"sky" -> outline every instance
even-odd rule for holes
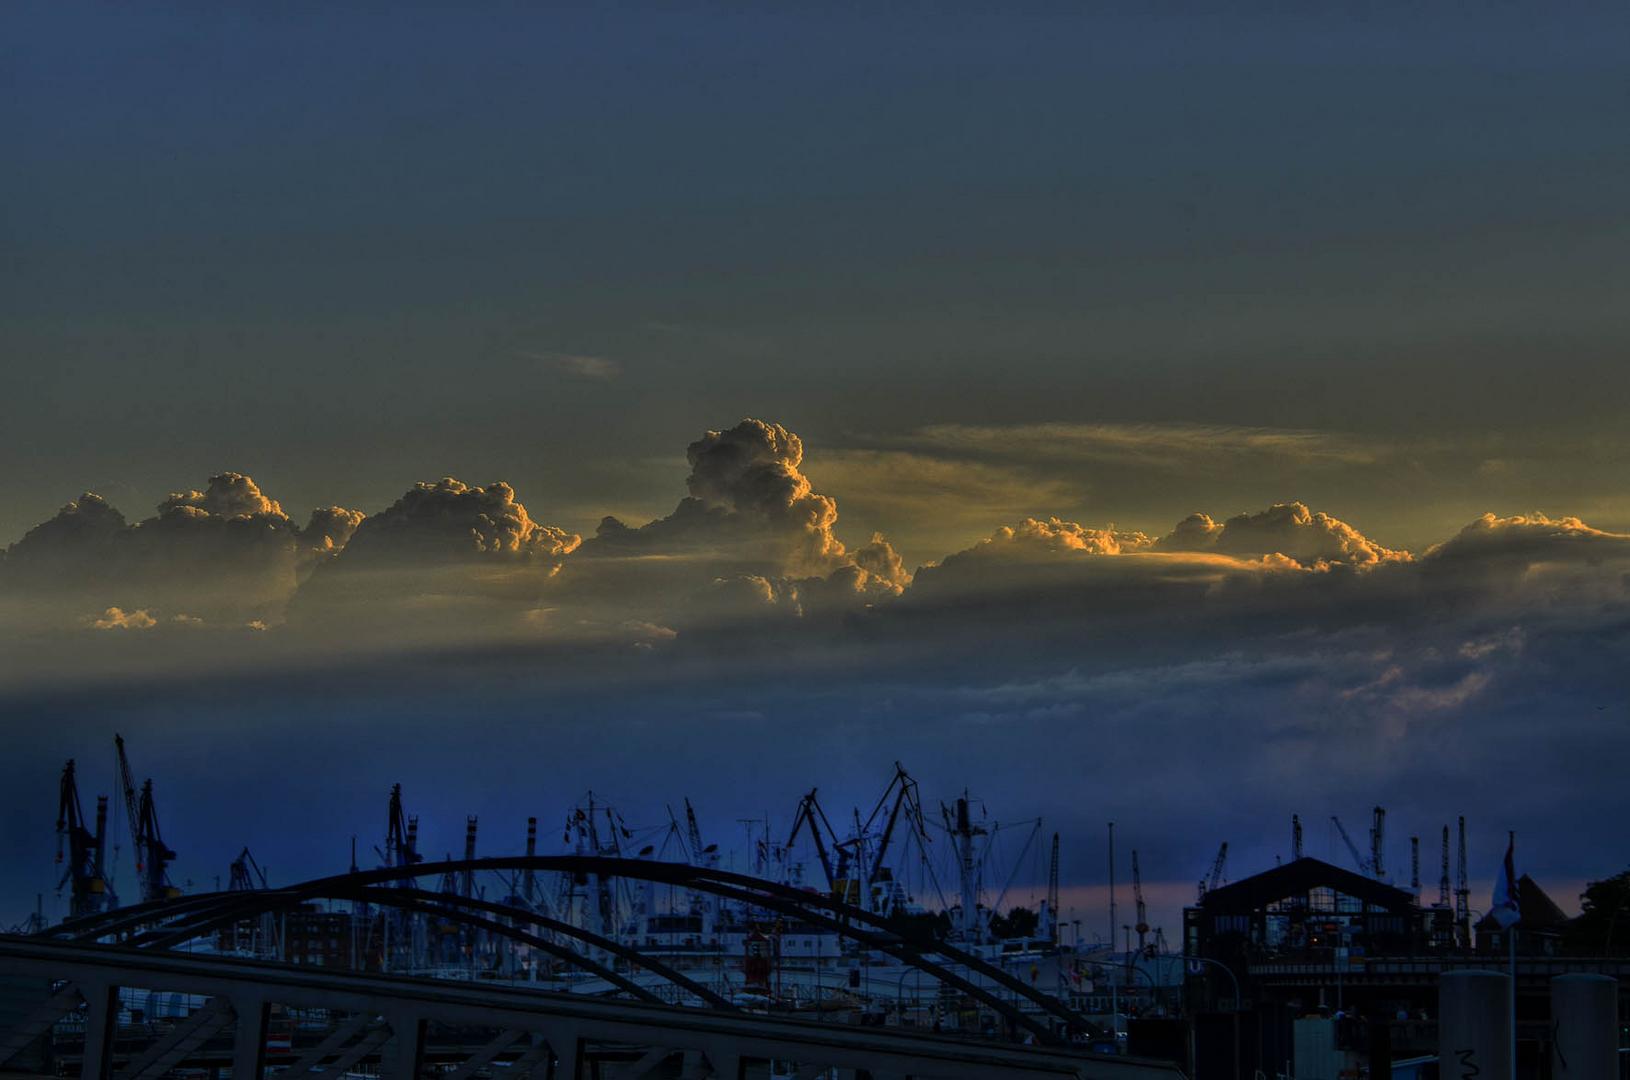
[[[1225,838],[1241,874],[1285,852],[1289,813],[1362,831],[1371,804],[1388,804],[1398,847],[1465,812],[1490,866],[1513,827],[1559,898],[1630,861],[1606,823],[1623,817],[1630,539],[1626,264],[1629,83],[1623,5],[888,5],[353,5],[251,8],[42,4],[11,8],[0,44],[0,253],[0,720],[8,734],[5,857],[4,912],[50,888],[56,770],[72,755],[105,772],[115,729],[161,785],[183,873],[208,882],[244,843],[292,876],[330,869],[353,833],[377,833],[385,790],[401,780],[429,822],[546,820],[591,787],[660,822],[664,804],[701,791],[719,830],[763,812],[784,820],[810,785],[845,807],[875,794],[900,758],[936,800],[970,787],[1004,820],[1042,816],[1062,833],[1070,882],[1101,884],[1103,823],[1114,818],[1168,898],[1190,888]]]

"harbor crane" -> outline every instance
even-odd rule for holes
[[[1220,844],[1208,877],[1200,880],[1198,890],[1199,898],[1203,899],[1208,891],[1214,890],[1221,884],[1224,879],[1229,842],[1225,841]]]
[[[1445,909],[1451,908],[1450,848],[1450,827],[1446,824],[1442,827],[1441,842],[1441,870],[1439,884],[1439,898],[1436,906]]]
[[[246,845],[230,865],[228,890],[233,892],[263,890],[269,888],[266,875],[252,855],[249,849]]]
[[[704,846],[702,836],[695,811],[689,799],[685,798],[685,807],[691,858],[694,865],[710,867],[717,867],[719,859],[717,844]]]
[[[861,848],[886,804],[890,806],[876,849],[866,861],[864,903],[868,910],[876,910],[874,892],[878,885],[893,881],[893,873],[885,863],[899,820],[904,817],[911,836],[918,841],[919,849],[926,858],[929,840],[923,818],[917,784],[899,761],[895,761],[895,773],[863,825],[857,830],[857,847]]]
[[[1138,951],[1140,955],[1146,953],[1146,939],[1150,928],[1147,922],[1147,910],[1141,884],[1141,877],[1137,850],[1133,849],[1131,857],[1132,883],[1136,914],[1135,930],[1138,938]],[[1055,855],[1056,853],[1056,834],[1055,836]]]
[[[410,818],[404,812],[400,783],[393,785],[390,793],[387,816],[387,831],[384,850],[378,852],[386,867],[409,867],[424,860],[416,850],[417,834],[417,816]]]
[[[478,825],[478,816],[468,814],[464,854],[465,862],[473,861],[476,856],[476,849]],[[470,899],[477,896],[473,869],[467,869],[462,873],[460,883],[460,895]]]
[[[1059,886],[1060,842],[1059,834],[1055,832],[1052,836],[1048,877],[1047,892],[1039,928],[1042,935],[1056,945],[1059,938],[1059,907],[1060,901]]]
[[[792,828],[785,846],[790,851],[806,823],[830,893],[836,896],[840,890],[840,873],[834,868],[828,845],[837,846],[836,834],[818,801],[816,788],[812,788],[799,802]]]
[[[1332,815],[1330,819],[1360,872],[1370,876],[1372,871],[1369,863],[1359,851],[1337,815]]]
[[[1384,842],[1385,810],[1381,805],[1373,806],[1370,836],[1371,845],[1370,866],[1372,876],[1378,881],[1387,882],[1387,876],[1384,867]]]
[[[122,737],[116,733],[115,745],[128,821],[131,832],[142,901],[155,901],[173,898],[181,894],[169,881],[168,867],[177,854],[163,842],[155,804],[152,779],[145,780],[138,796]]]
[[[64,767],[59,788],[59,810],[56,828],[58,835],[57,863],[64,863],[64,845],[67,849],[66,870],[57,888],[70,883],[70,916],[75,917],[97,913],[105,908],[117,907],[117,897],[109,890],[104,869],[104,853],[108,803],[106,796],[98,796],[94,832],[86,826],[78,792],[74,761],[70,759]]]

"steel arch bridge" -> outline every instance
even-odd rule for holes
[[[764,1062],[798,1062],[859,1080],[912,1077],[957,1080],[1182,1080],[1170,1064],[1089,1054],[1068,1045],[1069,1035],[1093,1031],[1084,1019],[1056,1000],[949,942],[890,925],[886,919],[826,896],[727,871],[672,863],[588,856],[531,856],[447,861],[337,875],[277,889],[213,893],[153,902],[77,918],[29,937],[0,937],[0,987],[32,988],[29,1000],[0,996],[0,1066],[36,1050],[64,1016],[85,1033],[78,1055],[81,1077],[153,1080],[181,1064],[231,1064],[234,1075],[258,1080],[274,1066],[299,1076],[319,1068],[332,1075],[373,1060],[391,1080],[419,1080],[428,1066],[462,1080],[494,1067],[514,1080],[578,1080],[587,1074],[610,1078],[763,1076]],[[748,1012],[654,957],[530,909],[417,888],[419,878],[484,870],[584,874],[673,885],[804,921],[891,956],[978,1001],[1030,1037],[1032,1045],[972,1040],[918,1030],[834,1024]],[[557,992],[530,985],[487,985],[187,954],[178,947],[238,922],[325,899],[426,914],[522,943],[594,975],[635,1000]],[[190,994],[206,1003],[167,1029],[134,1037],[120,1021],[120,990]],[[326,1010],[326,1027],[274,1052],[267,1040],[273,1007]],[[650,989],[652,979],[699,1003],[698,1008],[666,1003]]]
[[[1061,1001],[956,945],[927,935],[912,935],[880,916],[825,895],[729,871],[686,864],[599,856],[564,855],[495,857],[431,862],[330,876],[276,889],[211,893],[164,901],[156,901],[68,920],[38,936],[85,943],[110,941],[143,951],[168,950],[243,920],[320,900],[362,902],[385,908],[429,914],[519,942],[596,976],[640,1000],[659,1003],[661,998],[620,972],[543,934],[568,938],[642,969],[718,1011],[735,1011],[730,1001],[658,960],[599,935],[522,907],[410,887],[415,879],[485,871],[525,871],[593,875],[676,886],[794,918],[890,956],[973,999],[1040,1043],[1066,1046],[1074,1036],[1096,1034],[1096,1027]]]

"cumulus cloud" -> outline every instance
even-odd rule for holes
[[[445,476],[434,482],[418,482],[386,509],[351,524],[342,519],[332,524],[348,533],[334,557],[301,588],[290,609],[290,618],[303,632],[360,637],[390,648],[450,641],[470,643],[553,632],[561,620],[543,617],[542,590],[561,562],[582,543],[580,535],[536,521],[508,483],[500,481],[478,486]]]
[[[1630,535],[1608,532],[1591,527],[1576,517],[1551,518],[1539,513],[1504,517],[1486,513],[1470,523],[1453,537],[1428,549],[1425,557],[1443,563],[1488,559],[1532,565],[1547,562],[1583,560],[1587,563],[1630,555]]]
[[[881,534],[851,552],[837,535],[838,510],[835,499],[815,491],[811,479],[802,471],[804,448],[800,437],[778,424],[747,418],[730,429],[708,431],[688,446],[687,495],[668,516],[634,527],[610,516],[565,564],[550,593],[564,603],[603,610],[601,617],[676,625],[719,625],[721,608],[714,591],[723,587],[744,612],[764,606],[745,602],[768,586],[778,611],[810,616],[859,610],[898,597],[911,579],[899,554]],[[706,606],[704,618],[694,618],[696,605]]]
[[[228,471],[210,477],[204,489],[173,492],[160,503],[154,516],[132,524],[102,497],[86,492],[11,546],[0,569],[0,604],[11,618],[35,626],[65,625],[64,614],[90,606],[97,610],[182,610],[210,620],[277,619],[300,582],[344,545],[362,514],[337,507],[316,511],[303,530],[249,476]]]
[[[307,525],[298,535],[301,542],[315,558],[336,553],[345,547],[365,517],[361,511],[332,506],[313,510]]]
[[[1277,503],[1255,514],[1240,514],[1219,525],[1202,512],[1191,515],[1154,543],[1154,549],[1172,551],[1213,551],[1223,554],[1250,557],[1281,555],[1308,566],[1331,563],[1366,568],[1383,563],[1408,561],[1412,556],[1407,552],[1388,549],[1368,538],[1347,523],[1322,512],[1314,512],[1301,502]]]
[[[157,625],[157,621],[148,611],[141,609],[128,612],[116,606],[107,608],[102,614],[91,619],[91,626],[98,630],[129,630],[150,629]]]
[[[434,482],[419,482],[386,510],[356,522],[338,566],[355,567],[422,562],[436,564],[451,560],[553,560],[578,548],[581,536],[534,521],[509,484],[500,481],[482,487],[446,477]]]
[[[227,472],[211,477],[204,491],[193,490],[170,494],[159,506],[160,515],[196,511],[207,517],[234,518],[262,514],[280,518],[287,518],[281,507],[275,500],[266,497],[252,479],[242,474]]]
[[[803,445],[800,438],[780,425],[747,418],[726,431],[709,431],[687,448],[689,494],[670,515],[634,529],[613,518],[607,518],[584,548],[585,556],[646,554],[710,556],[737,565],[742,572],[809,576],[829,573],[845,563],[845,548],[833,531],[838,516],[835,499],[814,492],[809,478],[802,473]]]

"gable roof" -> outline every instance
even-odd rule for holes
[[[1562,910],[1529,875],[1524,874],[1518,880],[1518,900],[1520,907],[1521,917],[1516,925],[1521,929],[1533,930],[1558,929],[1566,926],[1570,920]],[[1476,930],[1496,931],[1502,928],[1490,915],[1485,915],[1476,924]]]
[[[1416,905],[1415,897],[1407,891],[1311,857],[1305,857],[1209,891],[1198,905],[1207,912],[1241,914],[1263,909],[1275,902],[1304,894],[1321,887],[1327,887],[1389,912],[1406,913]]]

